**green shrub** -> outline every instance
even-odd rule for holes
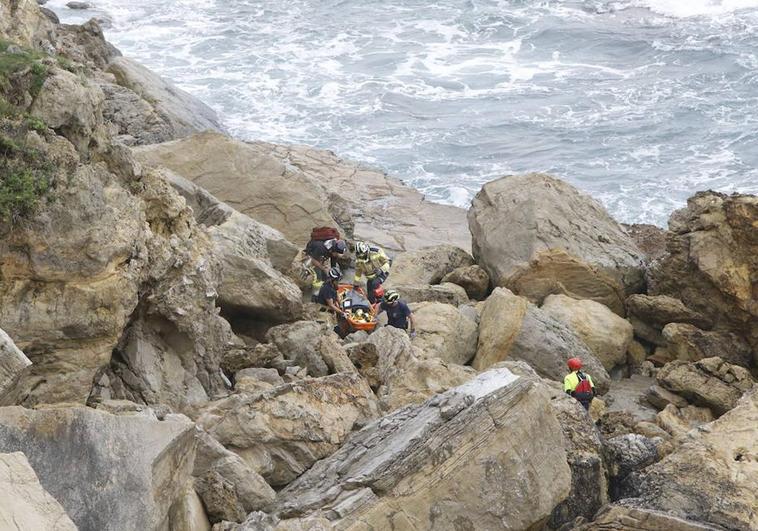
[[[0,163],[0,220],[7,223],[13,223],[33,212],[35,208],[46,194],[50,186],[50,176],[44,172],[26,165],[18,160],[5,160]]]
[[[26,120],[26,124],[29,128],[38,132],[43,132],[47,130],[47,126],[43,120],[37,117],[33,116],[27,116]]]

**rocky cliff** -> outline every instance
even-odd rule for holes
[[[758,359],[758,197],[701,192],[671,218],[669,230],[629,230],[615,222],[602,206],[556,178],[539,174],[503,177],[484,186],[468,211],[435,204],[383,173],[311,148],[239,141],[225,135],[219,119],[207,106],[121,54],[105,40],[97,22],[66,26],[31,0],[0,0],[0,464],[0,527],[31,529],[289,530],[312,529],[756,529],[758,430],[754,381]],[[297,256],[314,225],[333,225],[351,240],[362,238],[385,247],[394,260],[388,281],[412,305],[418,328],[414,338],[392,326],[339,339],[330,320],[301,290]],[[588,413],[561,389],[566,361],[580,355],[600,394]]]

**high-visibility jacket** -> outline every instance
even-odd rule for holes
[[[376,275],[374,271],[378,269],[388,274],[390,269],[389,259],[383,249],[378,247],[370,246],[367,258],[356,258],[355,276],[357,281],[364,276],[368,279],[373,279]]]
[[[579,383],[579,378],[577,375],[577,371],[573,371],[566,375],[564,379],[564,391],[570,393],[574,391]],[[588,379],[593,391],[595,387],[590,375],[582,371],[583,375]]]

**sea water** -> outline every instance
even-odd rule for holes
[[[164,75],[217,110],[229,132],[240,138],[314,145],[382,169],[424,192],[429,199],[466,207],[484,182],[506,174],[539,171],[558,175],[603,202],[620,221],[665,224],[671,210],[681,207],[693,192],[704,189],[758,193],[758,0],[652,0],[582,1],[454,0],[287,0],[92,0],[95,9],[80,11],[65,8],[66,0],[49,0],[48,5],[66,22],[82,22],[96,15],[104,21],[106,37],[126,54]]]

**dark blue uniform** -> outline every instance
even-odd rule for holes
[[[386,311],[388,318],[388,325],[405,330],[408,326],[408,318],[412,312],[406,303],[402,301],[398,301],[396,305],[393,306],[386,302],[382,302],[381,306],[381,310]]]
[[[317,302],[321,304],[326,306],[328,300],[332,299],[336,305],[337,301],[337,291],[335,286],[330,282],[325,282],[320,289],[317,296]]]

